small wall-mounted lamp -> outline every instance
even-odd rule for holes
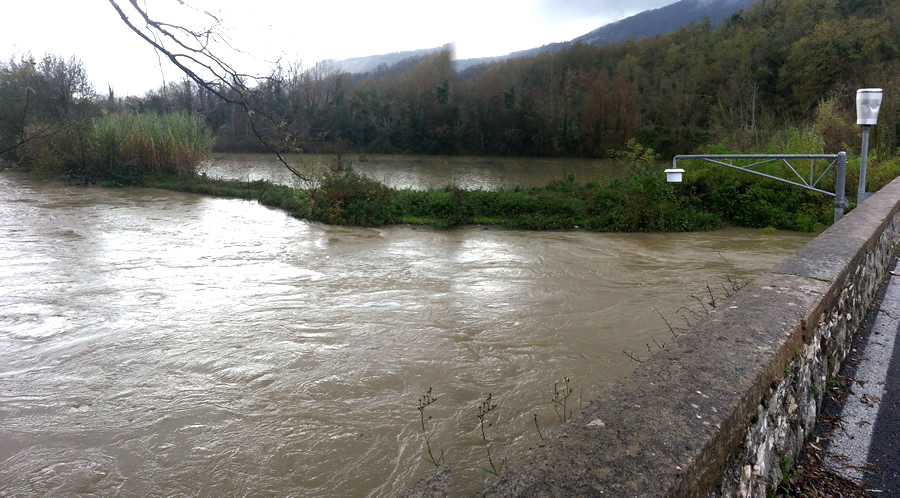
[[[866,173],[870,128],[876,124],[882,101],[883,93],[882,88],[868,88],[866,89],[858,89],[856,98],[857,112],[857,124],[862,126],[862,130],[863,134],[862,138],[861,159],[859,179],[858,195],[857,204],[862,202],[872,194],[866,193]]]
[[[665,170],[667,177],[667,182],[672,183],[678,183],[682,182],[682,177],[685,170],[680,168],[671,168]]]

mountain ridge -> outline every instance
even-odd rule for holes
[[[598,46],[610,43],[617,43],[634,38],[645,38],[673,32],[682,26],[708,18],[714,27],[739,11],[746,9],[760,0],[681,0],[659,8],[647,10],[605,25],[571,40],[551,43],[538,47],[516,51],[503,55],[464,59],[455,59],[455,66],[458,71],[477,65],[501,61],[514,58],[535,56],[542,53],[560,51],[579,43]],[[351,73],[362,73],[374,71],[382,64],[392,65],[411,57],[426,55],[455,48],[451,42],[440,47],[430,48],[351,58],[338,61],[332,60],[327,61],[340,65],[342,70]]]
[[[321,62],[333,63],[339,65],[343,71],[350,73],[362,73],[375,71],[382,63],[390,66],[412,57],[417,57],[447,50],[454,50],[454,43],[447,43],[439,47],[403,51],[384,54],[357,57],[340,60],[328,59]]]
[[[597,46],[609,43],[617,43],[633,38],[645,38],[673,32],[682,26],[709,18],[714,26],[741,10],[746,9],[759,0],[682,0],[656,9],[651,9],[602,26],[590,32],[568,41],[551,43],[539,47],[513,52],[503,56],[456,60],[457,71],[476,65],[514,58],[534,56],[546,52],[552,52],[568,48],[579,42]]]

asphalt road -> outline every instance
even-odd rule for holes
[[[862,485],[873,493],[879,490],[887,496],[900,496],[900,339],[894,342],[893,354],[887,371],[886,382],[874,427],[872,442],[869,448],[867,460],[873,472],[865,474]],[[896,335],[900,329],[895,327],[893,331]],[[900,277],[893,277],[893,279],[900,281]]]
[[[826,435],[825,464],[830,470],[859,484],[873,496],[900,497],[900,340],[895,340],[900,330],[900,274],[893,271],[879,293],[876,307],[866,319],[854,342],[850,355],[845,361],[841,374],[846,380],[846,394],[841,405],[829,408],[837,415],[826,428],[821,426],[815,432]]]

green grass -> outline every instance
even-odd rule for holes
[[[256,200],[265,205],[281,208],[297,217],[336,225],[377,226],[401,223],[445,228],[474,224],[533,230],[583,229],[604,232],[677,232],[711,230],[726,224],[771,230],[819,231],[833,221],[833,206],[831,198],[779,183],[728,170],[696,167],[693,176],[682,184],[667,184],[661,174],[636,175],[628,179],[583,184],[570,180],[541,187],[505,189],[496,191],[474,190],[468,191],[453,187],[426,190],[392,189],[375,180],[351,172],[327,176],[318,188],[307,191],[260,181],[217,180],[201,176],[164,174],[146,176],[140,183],[147,186],[226,197]],[[891,176],[880,171],[875,178],[889,180]],[[891,170],[900,166],[899,162],[884,167]]]
[[[616,181],[608,185],[567,183],[534,188],[491,191],[478,190],[467,191],[451,187],[423,191],[391,189],[374,180],[352,173],[344,173],[326,178],[319,188],[307,191],[260,181],[217,180],[202,176],[174,175],[148,175],[140,182],[144,186],[226,197],[256,200],[262,204],[281,208],[298,217],[332,224],[362,226],[375,226],[402,223],[447,228],[470,224],[486,224],[511,228],[535,230],[584,228],[596,231],[680,231],[716,229],[721,225],[721,218],[712,213],[706,213],[690,207],[683,208],[663,180],[647,177],[623,183]],[[653,201],[652,205],[637,205]]]

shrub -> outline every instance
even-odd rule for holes
[[[320,186],[310,193],[310,218],[328,223],[342,225],[373,226],[394,223],[396,218],[392,190],[376,180],[361,175],[352,171],[326,175]]]

